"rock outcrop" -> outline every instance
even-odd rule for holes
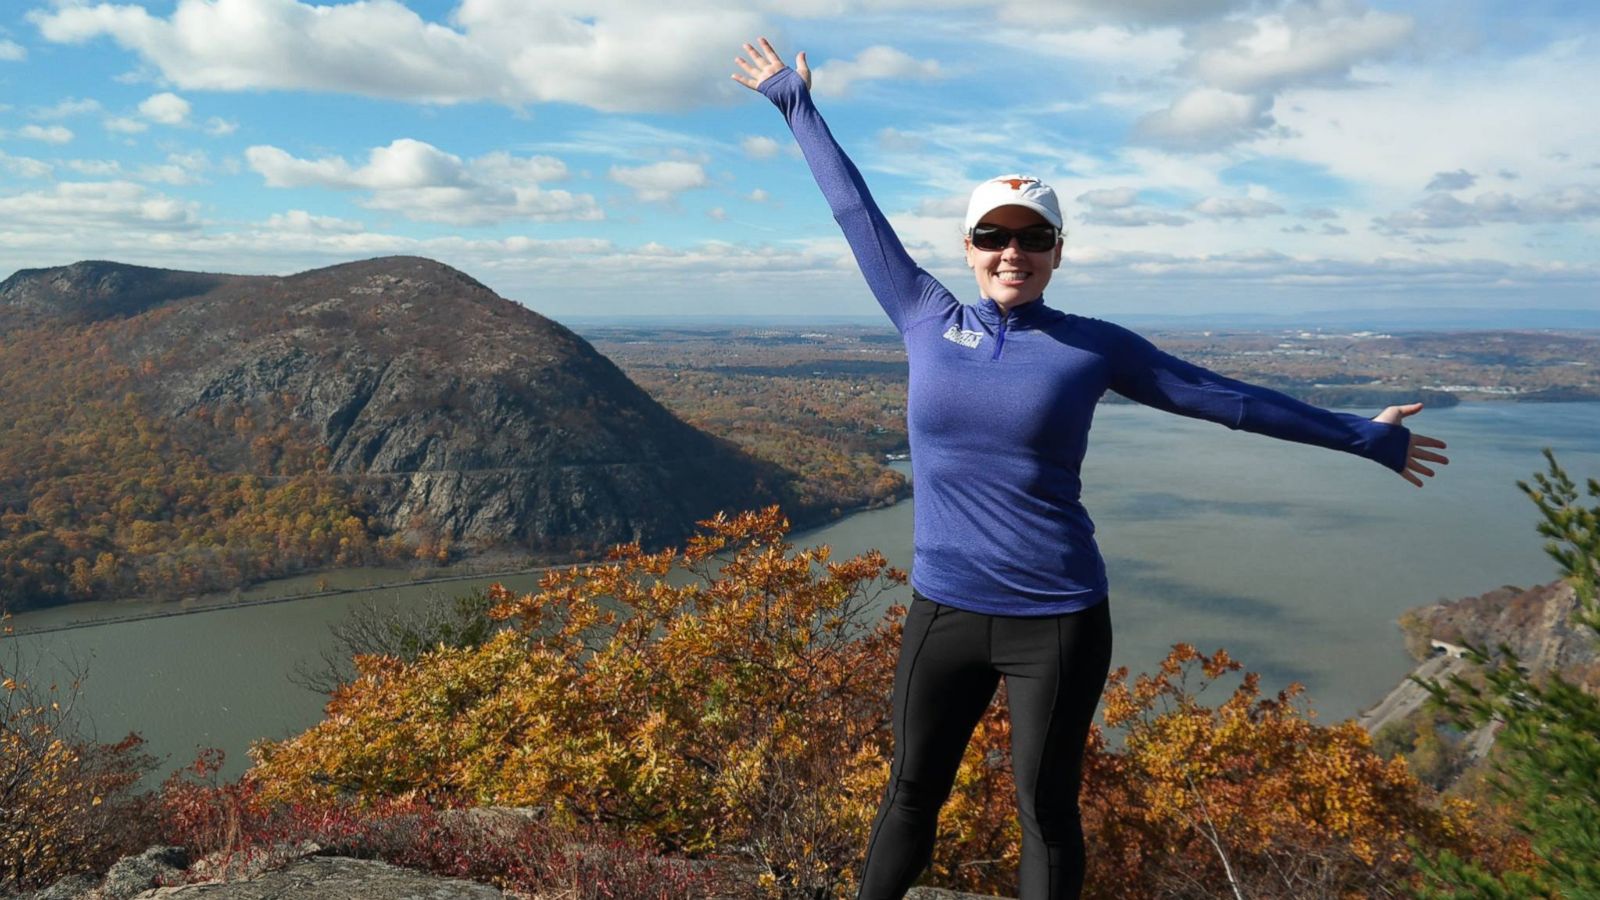
[[[1481,595],[1414,608],[1403,617],[1402,624],[1407,633],[1408,647],[1418,658],[1437,652],[1433,640],[1457,646],[1469,645],[1486,648],[1493,656],[1503,644],[1517,656],[1519,663],[1536,676],[1557,671],[1582,681],[1600,672],[1600,644],[1592,631],[1573,622],[1579,604],[1573,587],[1563,580],[1525,589],[1506,585]]]
[[[1412,679],[1446,684],[1454,676],[1469,677],[1475,666],[1460,653],[1470,645],[1497,657],[1502,646],[1510,649],[1535,679],[1556,672],[1571,681],[1600,688],[1600,645],[1592,631],[1573,622],[1579,604],[1572,586],[1563,580],[1526,589],[1507,585],[1480,595],[1413,608],[1400,618],[1408,649],[1420,663],[1388,696],[1359,716],[1359,724],[1374,736],[1390,725],[1399,725],[1421,714],[1430,694]],[[1461,737],[1469,761],[1485,759],[1493,744],[1498,725],[1485,725]]]
[[[282,900],[286,898],[315,898],[319,900],[498,900],[509,895],[492,886],[461,879],[446,878],[377,861],[331,856],[307,856],[282,867],[239,880],[145,887],[134,893],[116,893],[109,876],[102,887],[97,879],[82,877],[70,879],[24,900],[221,900]],[[906,900],[1003,900],[996,898],[938,888],[920,887],[909,890]],[[170,872],[171,877],[181,876],[182,872]]]
[[[242,881],[164,887],[139,894],[137,900],[274,900],[293,897],[317,898],[321,900],[497,900],[506,896],[500,889],[467,880],[440,877],[371,860],[313,856],[295,862],[286,867]]]

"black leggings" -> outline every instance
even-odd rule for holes
[[[938,811],[949,794],[968,740],[991,700],[1001,677],[1006,678],[1011,722],[1012,758],[1023,836],[1020,871],[1020,900],[1058,900],[1080,896],[1086,860],[1078,803],[1085,739],[1109,671],[1112,626],[1107,603],[1064,616],[1037,618],[991,616],[954,609],[914,594],[898,659],[893,696],[894,752],[889,784],[875,819],[861,880],[859,900],[900,900],[932,859]]]

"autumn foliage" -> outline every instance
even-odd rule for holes
[[[796,550],[784,541],[787,524],[773,509],[713,521],[680,552],[621,547],[603,564],[551,572],[535,594],[496,593],[495,615],[516,626],[475,648],[440,648],[408,664],[387,656],[359,658],[357,678],[334,693],[324,722],[295,739],[259,747],[252,774],[264,801],[291,804],[414,802],[539,807],[558,822],[647,839],[661,851],[737,859],[775,896],[847,896],[887,774],[890,749],[888,710],[900,616],[879,617],[873,596],[898,576],[877,553],[835,563],[825,548]],[[1411,878],[1409,844],[1473,851],[1461,807],[1438,807],[1402,763],[1382,760],[1356,725],[1317,726],[1297,699],[1298,687],[1266,699],[1250,674],[1215,708],[1199,696],[1240,669],[1224,652],[1207,656],[1180,645],[1153,676],[1115,675],[1105,700],[1110,739],[1097,730],[1091,742],[1084,799],[1093,891],[1105,897],[1175,897],[1230,892],[1230,881],[1251,897],[1386,896]],[[995,706],[975,734],[944,817],[932,879],[948,886],[1010,894],[1019,847],[1003,705]]]
[[[1130,682],[1125,668],[1113,674],[1102,704],[1105,723],[1121,734],[1121,750],[1114,750],[1100,730],[1091,735],[1083,799],[1090,853],[1092,895],[1123,898],[1204,896],[1234,893],[1253,898],[1406,897],[1414,846],[1474,850],[1468,807],[1458,802],[1439,804],[1400,759],[1386,761],[1373,751],[1370,736],[1353,721],[1319,727],[1302,704],[1299,686],[1262,698],[1256,674],[1244,673],[1230,693],[1213,707],[1200,700],[1242,669],[1224,650],[1208,656],[1178,644],[1154,675],[1141,675]]]
[[[559,822],[606,824],[622,832],[648,836],[664,850],[707,853],[741,846],[771,885],[807,890],[840,883],[859,852],[885,777],[889,735],[886,687],[890,682],[900,619],[868,611],[878,592],[900,577],[878,553],[834,563],[825,547],[793,552],[783,539],[788,523],[773,509],[714,520],[681,551],[643,552],[636,546],[620,547],[606,563],[551,572],[534,595],[496,594],[495,615],[517,626],[474,649],[440,649],[409,665],[382,656],[359,659],[357,679],[334,694],[324,722],[296,739],[259,748],[255,775],[274,799],[305,802],[347,795],[546,807]]]
[[[0,661],[0,893],[48,886],[63,876],[104,868],[122,852],[135,852],[142,835],[137,823],[145,819],[143,800],[132,790],[154,761],[140,751],[143,741],[134,734],[109,745],[85,737],[73,712],[78,685],[34,684],[23,670],[21,652],[10,636],[9,616],[0,609],[0,649],[6,651]]]
[[[309,568],[410,560],[417,549],[411,541],[376,533],[355,483],[328,473],[328,452],[309,424],[290,416],[295,401],[283,393],[254,403],[213,402],[175,416],[155,410],[145,392],[154,375],[172,370],[185,359],[174,347],[132,365],[118,360],[168,313],[158,310],[137,318],[7,332],[0,341],[0,594],[13,610],[130,595],[175,598],[299,573]]]

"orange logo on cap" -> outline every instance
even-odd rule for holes
[[[1004,181],[1014,190],[1020,190],[1024,184],[1032,184],[1037,182],[1033,179],[1009,179]]]

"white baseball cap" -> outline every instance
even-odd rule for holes
[[[1038,212],[1050,224],[1058,229],[1062,229],[1063,221],[1055,191],[1035,177],[1017,174],[1011,174],[993,178],[979,184],[972,192],[963,226],[964,232],[970,233],[983,217],[996,208],[1011,205],[1021,206]]]

